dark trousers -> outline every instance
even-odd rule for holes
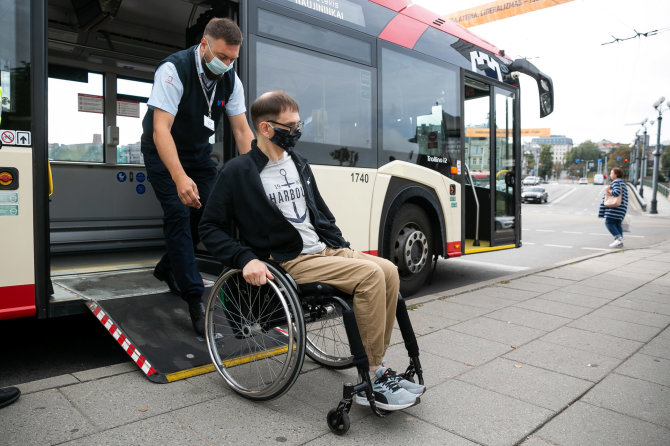
[[[623,237],[622,220],[620,220],[609,218],[605,218],[605,225],[608,230],[615,238],[619,237]]]
[[[186,173],[196,184],[202,205],[201,209],[194,209],[183,204],[178,196],[175,183],[157,153],[149,151],[143,151],[145,164],[149,179],[163,210],[163,225],[167,253],[161,258],[156,268],[164,272],[172,272],[176,282],[182,293],[182,297],[187,300],[192,297],[200,298],[204,291],[204,285],[197,266],[195,255],[195,249],[199,243],[198,226],[203,210],[216,178],[216,167],[214,162],[210,159],[208,154],[196,156],[192,155],[184,156],[180,154],[180,161]]]

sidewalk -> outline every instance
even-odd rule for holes
[[[338,404],[342,383],[354,379],[352,371],[329,371],[306,359],[302,374],[291,391],[280,399],[262,403],[250,402],[231,392],[214,372],[166,385],[150,383],[131,363],[18,385],[24,393],[18,402],[0,410],[0,443],[10,445],[66,444],[70,445],[117,444],[306,444],[313,445],[337,444],[508,445],[669,445],[670,439],[670,241],[654,247],[596,255],[555,268],[519,273],[502,280],[411,300],[410,315],[417,334],[428,390],[417,406],[382,419],[372,416],[368,408],[352,407],[350,431],[342,437],[331,435],[325,421],[327,411]],[[388,357],[396,369],[404,368],[406,356],[400,334],[396,329]]]

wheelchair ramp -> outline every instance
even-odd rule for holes
[[[89,300],[86,304],[89,309],[103,325],[151,381],[158,383],[167,383],[214,371],[205,340],[193,331],[186,303],[178,296],[168,292],[159,293],[119,298],[115,299]]]

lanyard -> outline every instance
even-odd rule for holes
[[[199,53],[199,47],[196,47],[196,74],[200,82],[204,96],[208,105],[208,116],[211,120],[211,110],[214,99],[216,94],[216,90],[218,82],[216,82],[212,91],[211,97],[208,98],[206,86],[198,69]]]

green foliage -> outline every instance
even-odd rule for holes
[[[605,173],[609,173],[613,167],[620,167],[626,171],[630,165],[632,154],[632,150],[629,146],[625,148],[620,148],[614,150],[608,154],[608,160]],[[625,161],[623,161],[627,159],[630,161],[627,164]],[[621,161],[617,160],[617,158],[621,158]]]
[[[572,148],[570,152],[566,155],[566,159],[565,164],[567,166],[574,164],[576,159],[580,159],[580,166],[583,170],[582,160],[589,160],[593,161],[597,163],[597,159],[601,158],[601,153],[596,144],[589,140],[588,140]]]
[[[666,179],[670,177],[670,147],[666,146],[661,156],[661,165],[659,171],[659,172],[663,172],[663,174],[665,178],[663,179]]]
[[[535,169],[535,158],[533,153],[531,152],[527,152],[526,157],[527,161],[527,165],[528,169]]]
[[[551,145],[543,144],[541,147],[539,158],[539,177],[544,178],[550,176],[552,172],[553,166],[553,158],[551,150]]]

